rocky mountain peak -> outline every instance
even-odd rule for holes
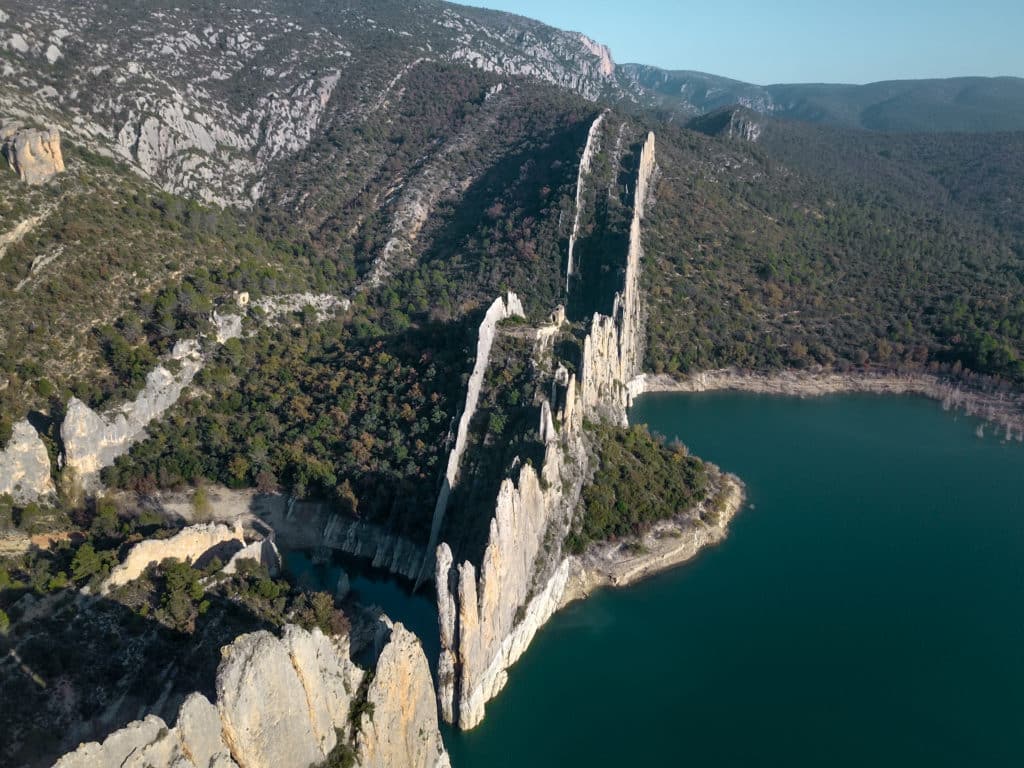
[[[585,49],[600,59],[600,71],[603,76],[610,77],[614,75],[616,66],[612,56],[610,48],[593,40],[585,35],[580,34],[580,41],[583,45]]]

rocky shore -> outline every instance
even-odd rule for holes
[[[683,379],[661,374],[641,374],[629,383],[630,396],[634,398],[646,393],[663,392],[704,392],[728,390],[777,395],[812,397],[846,393],[866,393],[892,395],[917,395],[940,401],[945,410],[958,410],[991,423],[1009,439],[1024,441],[1024,393],[1016,391],[985,392],[939,376],[923,373],[896,374],[892,373],[852,372],[848,373],[788,371],[770,372],[745,371],[731,368],[699,373]]]
[[[562,596],[560,607],[589,596],[596,590],[605,587],[625,587],[689,561],[706,548],[719,543],[726,538],[731,521],[742,508],[745,500],[745,493],[741,481],[733,475],[723,475],[724,500],[714,520],[706,522],[701,514],[696,516],[689,512],[658,523],[648,532],[638,539],[592,545],[583,556],[570,558],[568,583]]]

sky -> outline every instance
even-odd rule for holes
[[[728,2],[677,0],[463,0],[471,4],[521,14],[564,29],[579,31],[609,46],[617,63],[636,62],[672,69],[698,70],[758,84],[809,82],[867,83],[880,80],[977,75],[1024,75],[1024,0],[766,0],[732,0]]]

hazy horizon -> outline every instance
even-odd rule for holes
[[[1024,77],[1024,55],[1020,51],[1018,32],[1024,28],[1024,5],[1006,0],[980,0],[972,4],[943,0],[906,0],[899,4],[870,0],[855,5],[788,0],[768,5],[749,0],[737,0],[726,14],[696,3],[633,0],[630,4],[575,0],[552,3],[539,0],[472,0],[471,5],[519,14],[564,29],[580,32],[609,47],[616,62],[646,64],[669,70],[699,71],[759,85],[802,83],[861,84],[892,80],[964,77]]]

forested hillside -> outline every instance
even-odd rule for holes
[[[653,370],[681,373],[732,365],[753,368],[866,365],[921,368],[940,365],[1024,381],[1024,230],[1019,210],[1022,134],[894,136],[837,130],[762,119],[760,143],[709,137],[662,126],[661,176],[647,241],[650,260],[644,276],[651,296],[648,360]]]

